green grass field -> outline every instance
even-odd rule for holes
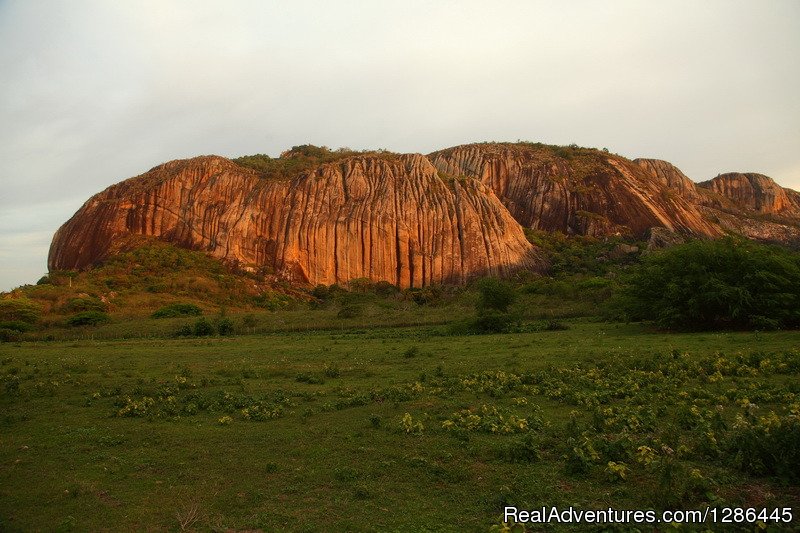
[[[792,507],[800,514],[795,448],[800,418],[800,332],[664,334],[633,325],[567,319],[569,330],[474,336],[449,336],[443,315],[400,317],[394,322],[420,325],[386,328],[367,319],[335,320],[322,312],[318,325],[340,324],[339,330],[273,332],[264,324],[257,334],[210,338],[51,341],[0,344],[0,531],[488,531],[499,524],[503,506],[669,509],[711,506]],[[292,314],[286,311],[280,318],[292,330]]]

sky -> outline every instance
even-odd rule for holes
[[[524,140],[605,148],[627,157],[651,157],[671,161],[697,182],[731,171],[766,173],[782,185],[800,190],[800,0],[614,1],[588,0],[518,1],[322,1],[0,0],[0,291],[38,280],[44,273],[52,234],[94,193],[169,160],[207,154],[231,157],[262,152],[275,156],[294,145],[305,144],[424,153],[467,142]]]

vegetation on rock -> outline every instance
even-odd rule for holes
[[[306,144],[293,147],[282,153],[277,159],[265,154],[257,154],[235,158],[233,161],[242,166],[256,170],[263,179],[274,180],[284,180],[293,178],[303,173],[316,168],[325,163],[329,163],[349,157],[364,155],[391,157],[396,155],[385,150],[369,151],[371,150],[358,151],[347,148],[341,148],[334,150],[324,146],[320,147],[314,145]]]

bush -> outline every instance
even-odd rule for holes
[[[326,364],[323,370],[324,375],[329,378],[338,378],[341,373],[339,366],[334,364]]]
[[[177,317],[184,316],[202,316],[202,310],[197,306],[193,304],[183,303],[175,303],[163,307],[154,312],[151,317],[156,319]]]
[[[403,352],[403,357],[408,358],[412,358],[418,355],[419,351],[419,347],[415,345],[410,347]]]
[[[460,324],[456,323],[450,331],[455,334],[463,333],[480,334],[508,332],[518,319],[507,311],[515,299],[514,289],[512,285],[506,281],[495,278],[484,278],[478,282],[479,297],[476,303],[476,316]]]
[[[383,297],[387,297],[392,296],[400,291],[397,286],[387,281],[379,281],[373,285],[373,290],[376,295]]]
[[[442,289],[438,286],[428,286],[421,288],[407,288],[404,292],[404,298],[412,301],[419,305],[428,305],[438,303],[442,296]]]
[[[515,297],[514,289],[510,283],[496,278],[485,278],[478,283],[479,297],[477,305],[478,312],[491,310],[505,313],[514,301]]]
[[[248,329],[254,329],[258,324],[258,320],[256,316],[252,314],[247,314],[242,317],[242,326]]]
[[[26,298],[20,298],[16,299],[10,298],[0,299],[0,321],[5,322],[12,322],[19,321],[31,324],[37,322],[41,314],[41,309],[39,305],[32,301]]]
[[[229,318],[225,317],[218,320],[217,325],[217,330],[220,336],[230,336],[234,334],[234,322]]]
[[[100,311],[83,311],[67,319],[66,324],[72,327],[84,326],[89,325],[93,326],[107,323],[111,321],[110,317],[107,313]]]
[[[317,284],[311,292],[311,295],[319,300],[323,301],[328,300],[331,296],[331,290],[327,286],[322,284]]]
[[[192,329],[192,334],[195,336],[210,336],[215,334],[215,330],[214,325],[204,318],[201,318],[195,322]]]
[[[354,318],[362,316],[364,312],[363,307],[359,305],[352,304],[348,304],[343,306],[338,313],[336,317],[343,318]]]
[[[0,342],[15,342],[21,340],[21,332],[16,330],[0,327]]]
[[[769,246],[732,238],[725,238],[717,241],[696,241],[676,246],[648,256],[629,278],[620,303],[627,315],[634,320],[653,320],[660,326],[673,329],[707,330],[729,328],[754,328],[773,329],[800,326],[800,254],[775,246]]]
[[[544,331],[563,331],[569,329],[568,325],[556,320],[549,320],[543,327]]]
[[[532,434],[527,434],[509,443],[498,450],[498,454],[499,458],[505,461],[513,463],[532,463],[537,461],[541,458],[539,446],[537,442]]]
[[[107,304],[101,301],[99,298],[88,296],[86,297],[81,297],[71,298],[64,306],[64,310],[68,312],[74,312],[97,311],[103,312],[107,311]]]
[[[193,335],[193,328],[191,324],[183,324],[175,331],[174,335],[178,337],[185,337]]]
[[[476,334],[481,334],[500,333],[509,331],[515,322],[515,318],[510,314],[490,309],[479,313],[474,319],[470,321],[468,328],[469,332]]]
[[[10,321],[0,322],[0,329],[13,330],[21,333],[32,330],[33,326],[30,324],[22,321],[16,320],[18,321]]]

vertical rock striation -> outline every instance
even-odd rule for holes
[[[764,175],[729,173],[697,185],[669,162],[652,159],[631,159],[589,148],[547,146],[539,143],[484,143],[453,147],[429,155],[333,152],[311,146],[299,155],[322,154],[328,159],[297,160],[290,150],[288,159],[264,160],[267,170],[257,171],[221,157],[209,156],[169,162],[111,187],[91,198],[55,234],[48,259],[51,270],[89,268],[117,251],[132,235],[152,236],[184,247],[200,250],[245,269],[266,270],[293,282],[333,284],[359,278],[389,281],[401,287],[419,287],[435,283],[460,282],[484,274],[502,275],[519,268],[541,268],[539,255],[525,237],[522,227],[590,236],[625,235],[642,239],[657,227],[678,237],[716,237],[732,231],[755,239],[800,244],[800,193],[781,187]]]
[[[491,188],[516,219],[524,226],[543,230],[595,236],[618,234],[642,236],[652,227],[664,227],[674,231],[701,236],[717,236],[721,234],[719,228],[705,219],[697,207],[681,192],[690,186],[673,174],[685,177],[676,168],[645,160],[638,164],[618,156],[595,150],[530,144],[485,143],[461,146],[432,153],[429,157],[439,170],[450,175],[474,177]]]
[[[389,281],[405,288],[445,282],[461,282],[481,274],[504,274],[521,267],[536,268],[540,261],[521,228],[488,188],[473,180],[443,180],[424,155],[358,156],[323,165],[287,181],[263,180],[257,173],[223,158],[211,156],[171,162],[109,188],[90,199],[54,236],[49,258],[50,269],[82,269],[98,263],[114,251],[114,245],[130,235],[153,236],[188,248],[204,250],[216,257],[249,269],[268,269],[293,282],[332,284],[362,277]]]

